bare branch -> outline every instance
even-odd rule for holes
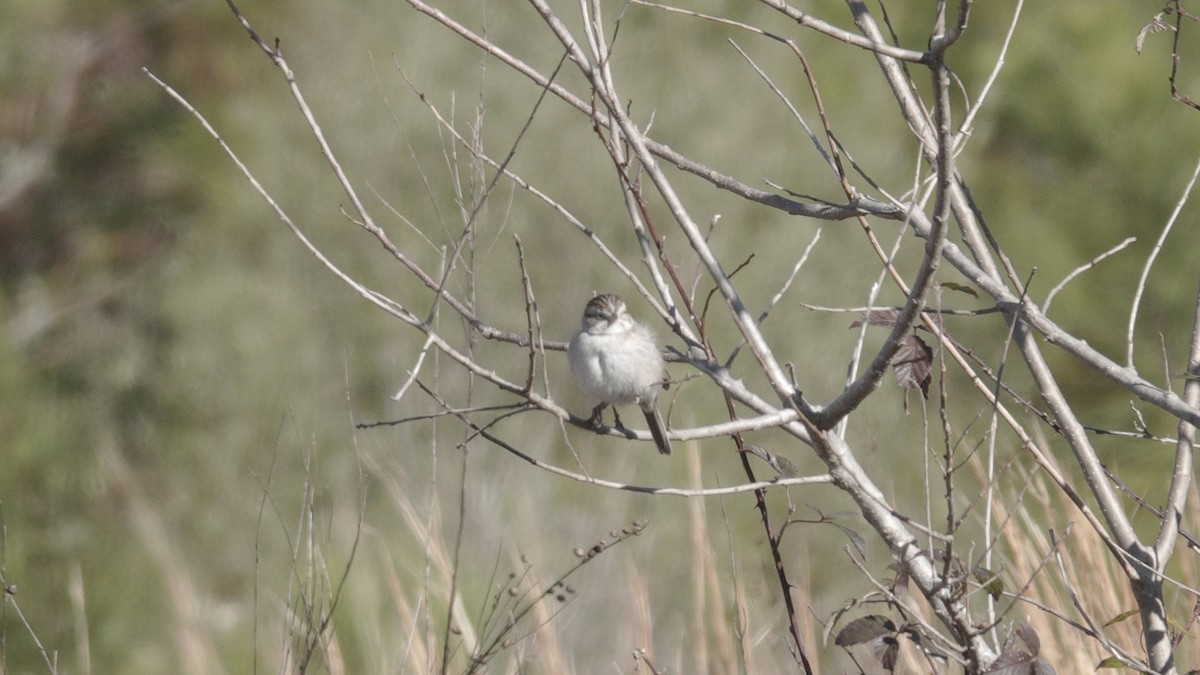
[[[1136,371],[1133,354],[1134,348],[1134,334],[1141,300],[1152,267],[1168,236],[1189,198],[1192,190],[1200,176],[1200,159],[1197,164],[1175,207],[1163,228],[1143,267],[1133,298],[1126,333],[1126,367],[1131,371]]]
[[[844,43],[891,58],[928,65],[931,59],[927,53],[895,47],[872,35],[862,36],[845,31],[814,17],[779,0],[761,0],[762,3],[775,9],[805,27],[810,28]],[[852,11],[857,11],[859,3],[851,2]]]
[[[1087,263],[1078,267],[1070,273],[1048,292],[1045,299],[1042,304],[1042,311],[1048,314],[1051,303],[1054,297],[1072,280],[1084,272],[1092,268],[1106,258],[1118,252],[1126,247],[1136,241],[1136,237],[1128,237],[1120,243],[1095,257]]]
[[[606,480],[572,472],[539,460],[522,451],[491,433],[487,429],[472,422],[463,414],[458,417],[484,439],[538,468],[559,476],[599,487],[657,495],[687,497],[701,497],[722,496],[747,492],[754,492],[774,487],[784,487],[796,485],[812,485],[833,483],[833,478],[828,475],[822,475],[802,477],[780,477],[774,480],[717,488],[704,488],[690,489],[641,486]]]
[[[1181,420],[1178,425],[1175,460],[1160,527],[1154,546],[1154,561],[1165,572],[1167,562],[1171,559],[1178,536],[1195,470],[1194,461],[1195,435],[1196,427],[1189,422]],[[1200,292],[1198,292],[1193,324],[1184,391],[1184,398],[1191,406],[1200,406]]]
[[[1024,0],[1017,0],[1013,12],[1013,16],[993,68],[974,103],[965,114],[954,143],[956,150],[961,150],[965,145],[973,129],[973,123],[987,98],[1003,66],[1024,5]]]

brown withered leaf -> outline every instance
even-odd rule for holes
[[[897,310],[889,308],[881,308],[879,309],[872,309],[864,313],[864,318],[868,326],[885,327],[889,328],[895,325],[898,314]],[[850,326],[850,328],[857,328],[863,325],[863,320],[856,320]]]
[[[921,338],[914,335],[908,335],[897,354],[893,363],[898,385],[904,388],[914,389],[919,388],[926,400],[929,396],[928,391],[931,380],[931,370],[933,358],[933,351]]]
[[[879,615],[868,615],[851,621],[839,631],[835,639],[835,644],[842,647],[866,643],[885,635],[890,635],[896,633],[896,626],[891,620]]]
[[[1007,650],[995,659],[984,672],[990,675],[1032,675],[1036,672],[1035,667],[1036,657],[1023,651],[1015,650]]]
[[[883,668],[889,672],[894,672],[898,660],[899,648],[899,641],[894,637],[890,636],[886,636],[881,638],[873,650],[874,655],[880,662]]]
[[[1041,647],[1040,640],[1031,625],[1027,623],[1023,623],[1018,626],[1013,634],[1006,643],[1006,647],[998,657],[988,667],[984,672],[990,675],[1056,675],[1055,669],[1047,662],[1038,656]],[[1024,644],[1027,649],[1019,649],[1013,643],[1018,640]]]
[[[940,285],[941,288],[959,292],[978,298],[979,296],[978,292],[966,285],[954,282],[942,282]]]
[[[1036,657],[1039,654],[1041,646],[1040,639],[1031,624],[1024,622],[1016,628],[1016,633],[1026,645],[1029,652]]]

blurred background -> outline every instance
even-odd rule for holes
[[[791,664],[778,589],[750,495],[700,502],[591,488],[546,474],[477,439],[446,418],[359,429],[356,424],[423,417],[438,406],[415,388],[391,401],[416,361],[424,337],[365,302],[307,254],[194,119],[141,72],[146,67],[202,111],[311,240],[356,279],[425,315],[431,304],[413,277],[342,212],[349,208],[282,80],[221,1],[6,2],[0,27],[0,410],[0,570],[9,589],[0,627],[0,673],[426,672],[441,662],[445,616],[456,609],[454,646],[504,622],[487,614],[509,588],[544,587],[579,562],[575,553],[644,518],[646,531],[614,546],[570,577],[571,592],[545,602],[503,658],[507,672],[632,672],[637,648],[673,672],[770,672]],[[1197,162],[1200,115],[1169,96],[1170,33],[1150,35],[1140,56],[1134,42],[1159,5],[1105,0],[1094,3],[1029,3],[960,164],[989,225],[1040,298],[1067,273],[1132,235],[1138,241],[1064,289],[1051,316],[1107,354],[1121,355],[1133,283]],[[550,98],[534,110],[541,91],[401,2],[261,1],[240,6],[260,35],[279,44],[349,177],[393,242],[434,275],[492,178],[436,122],[420,95],[498,160],[517,147],[510,168],[577,216],[624,258],[637,255],[612,169],[585,117]],[[794,54],[774,41],[733,27],[613,2],[609,19],[620,18],[613,64],[631,111],[663,143],[759,188],[768,180],[800,193],[841,202],[839,187],[789,112],[729,41],[734,40],[819,129],[815,108]],[[813,254],[764,328],[811,400],[824,403],[839,389],[853,345],[852,317],[804,308],[862,306],[878,268],[856,223],[812,223],[743,202],[682,174],[677,182],[698,222],[722,215],[712,240],[738,281],[753,312],[765,307],[819,231]],[[546,340],[567,340],[593,292],[634,292],[580,233],[531,195],[500,180],[480,210],[468,250],[449,283],[491,325],[523,334],[526,321],[514,234],[521,238]],[[912,185],[917,153],[868,54],[821,38],[755,3],[702,2],[697,10],[732,17],[795,40],[807,55],[838,137],[873,179],[900,194]],[[746,480],[728,441],[682,444],[668,460],[639,445],[562,429],[545,414],[505,419],[495,431],[530,455],[579,471],[576,454],[591,475],[645,485],[716,486]],[[1186,209],[1149,279],[1138,330],[1138,365],[1151,379],[1180,386],[1196,289],[1195,219]],[[821,623],[846,601],[871,590],[847,562],[841,530],[797,524],[784,541],[815,663],[839,670],[850,667],[839,649],[821,645]],[[911,508],[922,499],[904,492],[920,475],[921,410],[907,417],[890,378],[853,425],[854,443],[887,492]],[[532,8],[515,3],[453,3],[445,10],[547,74],[562,54]],[[996,63],[1015,3],[979,3],[950,63],[973,102]],[[1132,431],[1130,399],[1053,350],[1049,353],[1089,425]],[[1164,489],[1171,458],[1166,447],[1111,439],[1096,443],[1129,484],[1152,497]],[[432,354],[421,375],[458,406],[514,403]],[[829,487],[772,493],[775,518],[813,519],[853,508]],[[526,353],[477,340],[444,310],[438,329],[521,382]],[[718,422],[724,409],[702,382],[686,383],[672,397],[672,426]],[[929,30],[928,3],[888,3],[901,44],[920,49]],[[991,364],[1003,353],[995,317],[947,323]],[[588,405],[568,383],[562,354],[550,353],[544,364],[549,393],[580,414]],[[660,203],[650,211],[685,279],[697,268]],[[838,522],[863,534],[875,575],[888,576],[889,555],[851,515]],[[850,29],[844,3],[822,0],[803,9]],[[1050,495],[1033,528],[1062,527],[1066,519]],[[714,341],[728,353],[737,340],[714,306]],[[821,470],[804,448],[777,445],[806,474]],[[1200,80],[1186,51],[1179,85],[1200,99]],[[1149,430],[1170,436],[1175,424],[1145,407]],[[459,607],[446,604],[457,541]],[[579,76],[568,63],[557,80],[587,98]],[[983,309],[983,300],[948,293],[946,306]],[[631,308],[673,340],[644,302]],[[1094,665],[1103,654],[1086,642],[1081,662]],[[559,2],[563,17],[578,27],[577,6]],[[876,223],[885,242],[898,236],[895,223]],[[900,260],[912,261],[921,248],[909,240]],[[458,646],[451,671],[470,667]],[[755,443],[786,442],[766,432]]]

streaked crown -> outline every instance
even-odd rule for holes
[[[618,296],[614,294],[601,294],[591,299],[587,304],[584,311],[582,325],[586,329],[605,323],[615,322],[626,310],[625,302]]]

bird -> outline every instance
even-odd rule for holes
[[[613,294],[601,294],[591,299],[585,306],[580,329],[571,339],[568,351],[570,370],[578,387],[599,404],[592,410],[591,424],[599,424],[603,408],[613,404],[617,428],[623,428],[614,406],[637,404],[642,411],[659,452],[665,455],[670,454],[671,448],[656,402],[659,391],[667,386],[667,374],[664,360],[656,344],[653,330],[632,318],[623,299]]]

